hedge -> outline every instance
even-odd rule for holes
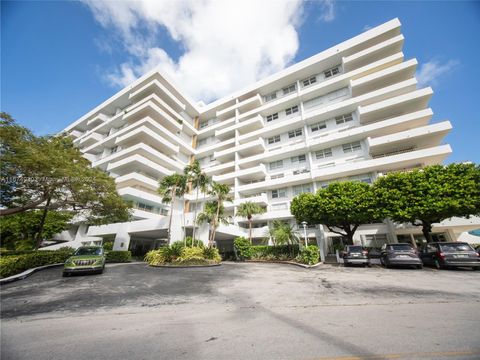
[[[18,274],[26,270],[33,268],[52,264],[63,263],[73,254],[74,250],[70,248],[65,249],[61,249],[53,251],[37,251],[24,254],[12,255],[7,256],[3,255],[0,259],[0,277],[3,278]]]
[[[251,246],[250,248],[251,256],[254,258],[281,258],[288,257],[295,258],[299,253],[299,244],[294,244],[292,245],[280,245],[270,246],[266,245],[256,246]]]
[[[131,258],[131,252],[129,251],[107,251],[106,254],[106,262],[111,263],[119,263],[130,262]]]

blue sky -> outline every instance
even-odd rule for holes
[[[138,10],[131,5],[113,2],[103,8],[103,3],[55,1],[51,2],[1,1],[1,110],[8,112],[20,122],[40,134],[57,132],[112,95],[130,80],[157,61],[163,64],[181,79],[194,79],[182,83],[193,84],[189,92],[195,97],[211,98],[222,95],[205,92],[208,82],[218,82],[220,91],[226,92],[240,88],[243,81],[250,80],[304,59],[366,30],[396,17],[402,22],[402,31],[405,37],[404,53],[406,58],[417,58],[422,77],[435,91],[430,104],[435,113],[433,121],[450,120],[454,128],[444,141],[452,145],[453,153],[446,162],[471,160],[480,164],[480,115],[478,82],[480,78],[480,49],[478,37],[480,33],[480,2],[356,2],[312,1],[300,4],[276,2],[278,10],[256,8],[258,15],[248,19],[252,23],[240,30],[228,23],[242,17],[215,16],[223,10],[218,5],[202,11],[209,11],[206,22],[198,17],[179,20],[178,13],[172,12],[168,18],[153,17],[159,8]],[[216,62],[207,63],[205,68],[197,68],[195,62],[203,56],[198,49],[199,36],[223,27],[227,31],[216,31],[216,42],[223,45],[209,49]],[[246,29],[255,26],[265,29],[252,46],[250,41],[240,49],[229,48],[229,38],[235,37],[237,42],[253,39]],[[237,76],[229,78],[231,62],[228,54],[237,51]],[[217,79],[213,73],[204,75],[209,65],[211,69],[226,69]],[[254,67],[258,60],[256,56],[265,56],[267,65],[262,68]],[[239,14],[254,10],[245,7],[237,9]],[[222,18],[215,24],[210,18]]]

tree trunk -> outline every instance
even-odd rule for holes
[[[196,198],[196,202],[194,214],[193,228],[192,239],[192,249],[194,246],[195,241],[196,225],[196,220],[198,204],[198,194],[199,190],[198,186],[198,182],[197,180]]]
[[[50,196],[49,195],[45,195],[39,199],[34,201],[29,204],[22,206],[6,209],[1,209],[0,212],[0,216],[3,216],[12,215],[32,209],[36,208],[39,205],[47,200],[49,200]]]
[[[50,204],[51,198],[52,197],[48,197],[47,200],[46,205],[43,211],[42,217],[40,222],[38,231],[36,235],[35,244],[35,250],[38,250],[39,246],[40,246],[41,238],[45,222],[48,212],[48,208]]]
[[[431,232],[432,230],[432,224],[428,222],[424,221],[422,221],[422,232],[427,242],[428,243],[432,242]]]
[[[250,243],[252,246],[252,221],[251,217],[248,218],[249,224],[249,237]]]
[[[211,240],[211,244],[213,245],[215,237],[216,229],[218,222],[219,218],[220,206],[221,206],[220,202],[217,201],[217,209],[216,216],[213,222],[213,230]]]
[[[173,211],[175,202],[175,199],[176,187],[174,187],[172,192],[172,196],[171,207],[169,223],[168,230],[168,243],[170,246],[171,242],[171,228],[173,215]]]

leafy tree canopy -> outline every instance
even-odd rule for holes
[[[67,136],[36,136],[28,129],[18,124],[7,113],[0,113],[0,155],[2,159],[0,166],[1,175],[0,188],[0,216],[17,214],[32,209],[44,209],[46,205],[51,210],[68,210],[80,214],[89,224],[99,224],[130,220],[129,205],[118,195],[113,179],[101,170],[91,168],[90,163],[73,144],[71,139]]]
[[[398,222],[408,222],[421,227],[427,241],[431,240],[430,234],[433,223],[437,223],[452,217],[467,217],[480,214],[480,166],[473,164],[451,164],[446,166],[440,165],[435,165],[412,171],[392,173],[378,179],[373,186],[380,206],[386,209],[389,217]]]
[[[299,195],[292,200],[291,207],[291,212],[299,223],[305,221],[311,224],[323,224],[332,232],[345,236],[351,241],[356,230],[361,224],[370,223],[383,220],[384,216],[384,212],[377,205],[371,185],[365,183],[353,181],[345,181],[343,182],[334,182],[330,184],[324,189],[320,189],[316,194],[308,193],[304,193]]]
[[[1,247],[5,247],[11,249],[33,249],[35,246],[35,237],[40,227],[42,216],[42,211],[37,210],[28,211],[9,216],[0,217],[0,231]],[[51,211],[47,214],[43,228],[43,237],[50,239],[56,234],[68,228],[70,224],[69,223],[73,216],[72,212],[63,212],[59,211],[55,212]]]

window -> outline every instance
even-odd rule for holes
[[[273,92],[264,96],[264,101],[267,102],[271,101],[277,98],[277,93],[275,92]]]
[[[209,125],[209,121],[207,120],[203,120],[205,121],[201,121],[200,124],[200,129],[202,129],[208,126]]]
[[[290,138],[294,138],[300,136],[304,135],[303,134],[303,132],[302,128],[299,128],[288,132],[288,137]]]
[[[331,92],[326,95],[329,101],[333,101],[334,100],[342,97],[348,94],[349,92],[348,88],[345,87],[335,91]]]
[[[317,82],[316,76],[312,76],[312,77],[305,79],[302,81],[304,87],[308,86]]]
[[[311,131],[314,132],[318,131],[322,129],[325,129],[326,127],[326,122],[324,121],[317,123],[311,126]]]
[[[349,177],[348,180],[352,181],[356,181],[368,183],[372,183],[371,176],[368,174],[360,174],[360,175]]]
[[[332,157],[332,150],[331,148],[327,148],[315,152],[316,158],[317,159],[323,159],[328,157]]]
[[[344,153],[348,153],[356,151],[361,150],[361,145],[359,141],[358,142],[354,142],[345,144],[342,145]]]
[[[339,66],[337,66],[324,72],[325,79],[336,75],[340,73],[340,71]]]
[[[282,89],[283,93],[283,95],[286,95],[295,91],[296,89],[296,84],[292,84]]]
[[[113,154],[117,152],[118,150],[118,146],[116,146],[110,149],[110,154]]]
[[[281,139],[280,135],[278,135],[268,138],[268,144],[273,144],[281,141]]]
[[[339,116],[335,117],[336,123],[338,125],[348,122],[353,121],[353,117],[352,114],[346,114]]]
[[[285,112],[287,116],[292,114],[298,112],[298,106],[296,105],[292,107],[286,109]]]
[[[269,166],[270,170],[278,169],[283,167],[283,160],[277,160],[279,161],[270,162]]]
[[[266,121],[269,122],[273,121],[274,120],[278,119],[278,113],[274,113],[274,114],[269,115],[266,117]]]
[[[282,198],[286,197],[286,188],[284,188],[280,189],[272,190],[272,198]]]
[[[276,179],[283,178],[284,176],[284,174],[282,173],[278,174],[276,174],[271,176],[272,181],[274,179]]]
[[[209,157],[210,162],[212,162],[216,161],[216,160],[213,154],[212,153]]]
[[[306,162],[306,155],[304,154],[300,155],[292,157],[291,158],[291,162],[294,164],[298,163],[302,163]]]
[[[302,193],[307,193],[311,192],[311,184],[305,184],[301,185],[295,186],[293,188],[293,192],[294,196],[298,195]]]

